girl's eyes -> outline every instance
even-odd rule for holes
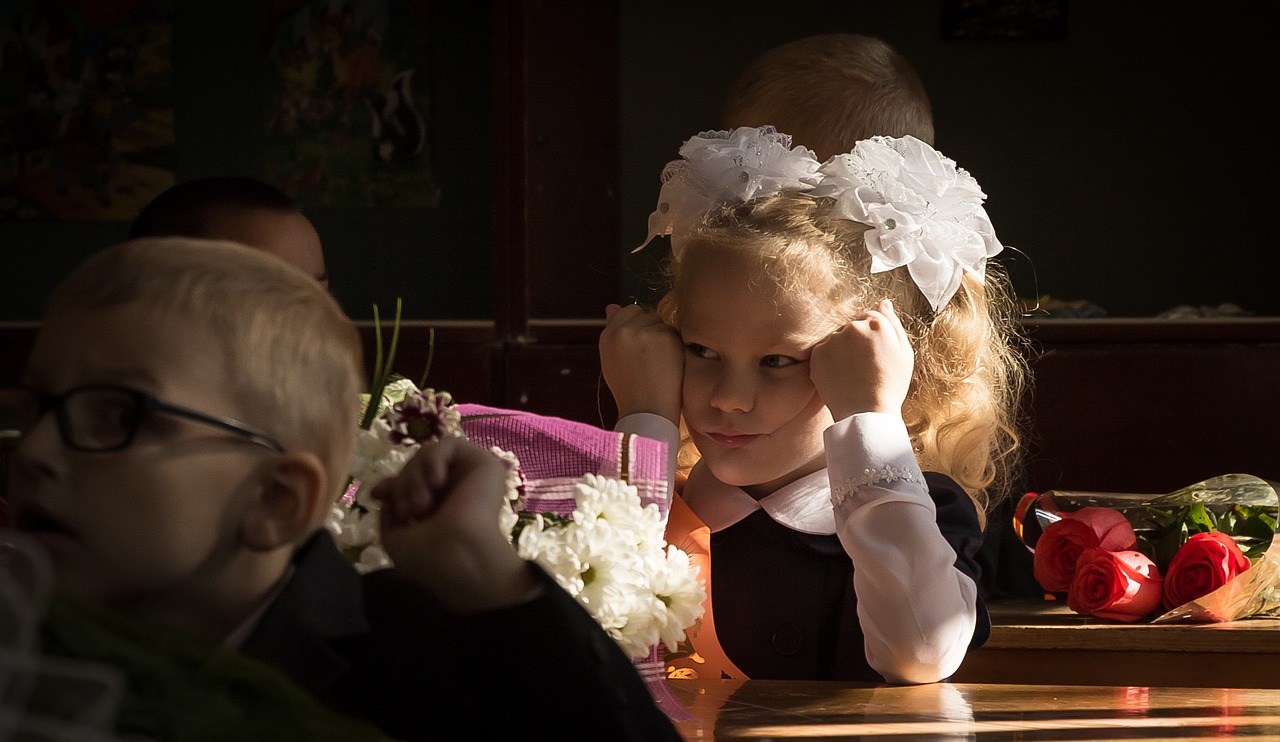
[[[713,359],[717,356],[714,352],[704,346],[694,343],[687,343],[685,347],[690,354],[698,358]]]
[[[780,368],[789,366],[800,362],[799,360],[788,356],[775,354],[766,356],[761,359],[761,365],[771,368]]]
[[[761,358],[760,365],[767,368],[782,368],[803,362],[800,360],[789,356],[778,354],[771,354]],[[704,346],[694,343],[689,343],[685,346],[687,352],[696,358],[714,360],[719,358],[716,352]]]

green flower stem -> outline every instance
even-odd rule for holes
[[[373,421],[381,411],[381,401],[383,392],[390,378],[398,341],[402,309],[402,300],[397,298],[396,309],[390,346],[384,358],[382,338],[382,328],[377,304],[373,306],[375,329],[375,357],[373,374],[370,387],[370,398],[359,426],[365,430],[370,429]]]

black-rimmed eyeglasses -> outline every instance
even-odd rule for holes
[[[0,446],[12,446],[49,410],[53,409],[61,439],[69,449],[86,452],[109,452],[124,449],[132,442],[139,428],[149,415],[162,413],[184,418],[234,433],[279,453],[284,451],[282,444],[274,437],[237,421],[169,403],[142,391],[117,385],[86,385],[71,389],[59,395],[50,395],[25,387],[0,387]]]

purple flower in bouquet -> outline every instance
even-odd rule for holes
[[[411,445],[440,440],[459,430],[460,416],[453,408],[453,397],[447,392],[440,392],[430,389],[422,391],[415,388],[407,391],[403,399],[391,405],[383,415],[389,428],[388,440],[395,445]]]

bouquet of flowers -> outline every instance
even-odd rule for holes
[[[361,401],[365,409],[348,489],[332,512],[328,524],[342,548],[362,572],[388,566],[392,563],[378,542],[378,504],[366,496],[376,482],[396,474],[424,442],[460,435],[488,448],[509,465],[507,506],[495,515],[495,525],[507,535],[521,556],[539,564],[602,625],[634,662],[660,704],[674,718],[681,710],[661,684],[659,644],[674,649],[702,614],[705,589],[686,553],[663,541],[668,510],[665,443],[561,419],[512,410],[455,404],[448,393],[419,388],[407,379],[392,377]]]
[[[1276,546],[1277,493],[1273,484],[1253,476],[1230,473],[1162,495],[1123,494],[1057,491],[1025,495],[1015,515],[1015,529],[1034,554],[1034,577],[1047,592],[1066,595],[1068,606],[1077,613],[1127,622],[1224,621],[1257,616],[1280,617],[1280,546]]]
[[[574,508],[572,514],[532,510],[515,495],[512,510],[503,512],[503,532],[511,534],[521,557],[537,562],[553,576],[561,587],[577,598],[632,658],[644,658],[659,641],[672,649],[684,638],[684,630],[700,617],[704,591],[686,554],[676,547],[664,545],[664,521],[656,505],[643,505],[635,488],[616,479],[587,474],[574,485]]]

